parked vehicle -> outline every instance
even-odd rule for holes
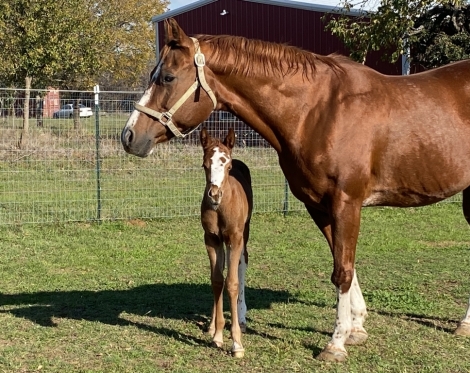
[[[60,110],[53,113],[53,118],[73,118],[73,104],[66,104],[62,106]],[[92,109],[81,104],[79,104],[79,116],[82,118],[86,118],[90,117],[94,114],[93,113]]]

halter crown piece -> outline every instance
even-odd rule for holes
[[[163,113],[146,107],[135,102],[135,109],[157,119],[160,123],[168,128],[177,138],[183,138],[189,135],[199,127],[199,125],[188,132],[183,133],[178,130],[172,121],[172,116],[182,105],[197,89],[200,85],[204,89],[211,99],[215,110],[217,103],[215,95],[208,85],[206,81],[204,73],[205,57],[201,52],[198,40],[195,38],[191,38],[195,46],[195,51],[194,62],[197,68],[196,80],[188,89],[179,100],[175,103],[171,109]],[[157,67],[157,71],[161,69],[163,61],[161,60]]]

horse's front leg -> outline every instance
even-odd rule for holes
[[[333,199],[331,205],[331,226],[332,250],[334,265],[333,273],[331,279],[337,290],[337,302],[336,317],[333,334],[330,341],[318,357],[320,360],[324,360],[340,362],[345,360],[347,356],[345,345],[351,333],[353,326],[351,308],[351,297],[353,297],[353,305],[357,301],[358,297],[357,289],[351,289],[354,277],[354,266],[356,246],[359,232],[361,205],[360,201],[352,199],[342,192]]]
[[[223,242],[217,237],[212,234],[205,233],[204,238],[207,252],[210,260],[211,284],[214,300],[212,315],[209,327],[208,332],[212,337],[214,346],[220,348],[223,346],[223,332],[225,324],[225,320],[223,314],[223,298],[224,278],[223,274],[225,259],[225,255],[223,247]]]
[[[242,254],[244,249],[243,244],[243,239],[242,234],[236,233],[232,233],[226,245],[227,247],[227,265],[226,288],[229,296],[231,316],[231,335],[233,343],[231,351],[233,356],[239,358],[244,357],[244,349],[241,340],[241,329],[239,324],[238,311],[239,284],[238,269]]]

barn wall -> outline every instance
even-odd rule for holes
[[[309,10],[257,3],[240,0],[220,0],[178,15],[174,17],[188,35],[205,34],[217,35],[224,34],[242,36],[249,38],[293,45],[323,55],[334,53],[349,54],[339,39],[324,30],[325,24],[321,19],[324,13]],[[379,53],[373,53],[367,59],[367,65],[383,73],[390,74],[401,74],[401,63],[391,64],[381,61]],[[164,33],[163,22],[159,22],[158,27],[159,45],[163,46],[163,39]],[[229,13],[225,15],[219,14],[225,9]]]

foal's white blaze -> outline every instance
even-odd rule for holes
[[[211,181],[210,179],[211,184],[216,186],[220,188],[224,179],[225,173],[225,167],[228,163],[230,161],[230,157],[224,152],[220,151],[219,147],[215,147],[213,156],[211,158],[212,163],[211,164]]]
[[[246,319],[247,307],[245,301],[245,275],[247,267],[244,252],[242,252],[241,255],[238,270],[239,286],[238,303],[237,301],[238,312],[238,316],[239,324],[246,324]]]

